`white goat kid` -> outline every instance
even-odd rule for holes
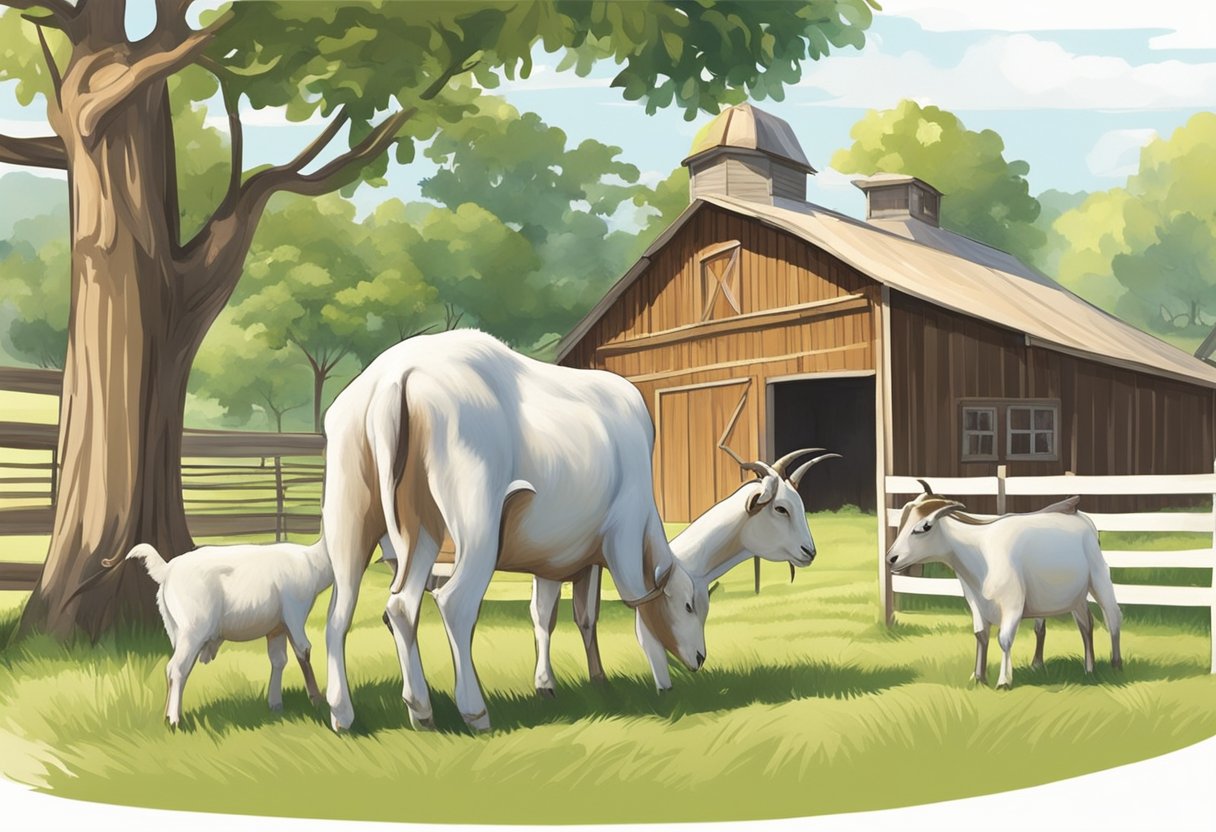
[[[963,514],[964,505],[932,493],[924,480],[925,492],[904,506],[897,538],[886,554],[893,572],[901,572],[915,564],[939,561],[953,568],[972,613],[978,652],[973,679],[985,684],[987,649],[991,626],[998,625],[998,641],[1003,653],[998,687],[1012,687],[1011,649],[1020,621],[1025,617],[1036,617],[1036,661],[1041,662],[1046,617],[1071,613],[1083,637],[1085,671],[1090,674],[1094,668],[1093,623],[1086,596],[1092,594],[1102,610],[1112,640],[1112,667],[1121,668],[1120,635],[1121,619],[1108,568],[1100,548],[1096,527],[1087,517],[1076,512],[1077,498],[1058,503],[1036,513],[1004,515],[989,521]]]
[[[827,454],[814,458],[788,475],[785,469],[799,457],[824,450],[818,448],[793,451],[769,466],[762,462],[740,463],[742,467],[758,476],[700,515],[670,543],[674,556],[688,573],[696,588],[698,604],[707,603],[715,580],[753,555],[772,561],[790,563],[792,580],[794,567],[810,566],[817,553],[798,488],[803,476],[818,463],[841,455]],[[537,645],[536,689],[539,696],[553,697],[556,693],[549,649],[562,582],[535,577],[531,607]],[[602,682],[605,678],[599,653],[596,627],[599,609],[600,571],[594,565],[573,577],[573,613],[584,642],[591,682]],[[638,615],[635,630],[660,692],[672,686],[664,650]]]
[[[562,580],[592,565],[606,565],[624,601],[637,609],[665,648],[694,671],[705,661],[704,603],[690,578],[673,557],[654,502],[651,475],[653,427],[639,392],[627,381],[610,373],[552,366],[519,355],[485,333],[463,330],[412,338],[385,351],[340,393],[326,414],[327,460],[322,511],[324,532],[335,577],[327,630],[331,724],[336,731],[350,727],[353,716],[343,650],[362,576],[376,542],[386,532],[399,563],[386,607],[402,665],[404,698],[414,727],[432,727],[432,708],[415,638],[421,600],[446,529],[454,541],[457,555],[451,580],[433,593],[449,636],[456,672],[456,702],[467,724],[480,731],[491,726],[471,656],[472,635],[482,600],[495,568]]]
[[[265,637],[271,666],[267,704],[273,710],[282,710],[282,678],[289,642],[303,672],[308,694],[315,705],[322,701],[310,660],[311,648],[304,625],[318,594],[331,584],[331,572],[322,541],[310,546],[287,543],[203,546],[166,562],[151,544],[136,545],[124,560],[142,560],[151,578],[158,584],[157,605],[174,650],[166,670],[168,688],[165,719],[175,728],[181,720],[184,685],[197,659],[205,664],[214,659],[223,641],[246,641]]]

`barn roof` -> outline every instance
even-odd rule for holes
[[[1107,314],[1006,253],[947,231],[931,240],[909,238],[905,229],[886,229],[810,204],[784,201],[778,206],[717,196],[701,196],[672,224],[559,345],[558,357],[560,361],[650,263],[650,258],[705,205],[713,205],[794,235],[818,247],[886,286],[934,305],[1026,334],[1028,344],[1104,363],[1216,388],[1216,368]]]
[[[812,174],[816,172],[807,159],[790,125],[782,119],[745,103],[726,108],[697,133],[688,157],[681,164],[687,164],[697,157],[730,148],[753,150],[781,160],[805,172]]]

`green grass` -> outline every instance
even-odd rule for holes
[[[1098,633],[1099,667],[1093,680],[1081,673],[1079,639],[1070,623],[1052,624],[1044,670],[1028,669],[1034,639],[1027,626],[1015,647],[1015,688],[1009,692],[970,686],[973,641],[961,600],[942,610],[902,613],[891,631],[879,625],[872,517],[845,512],[811,518],[822,556],[791,585],[784,566],[765,564],[762,595],[752,595],[750,564],[727,576],[715,597],[708,627],[709,663],[698,675],[676,670],[674,691],[657,695],[633,636],[631,615],[607,588],[599,635],[611,685],[601,688],[586,683],[582,648],[563,601],[553,652],[560,685],[556,701],[537,699],[532,690],[534,652],[527,605],[530,582],[505,575],[491,586],[476,633],[475,656],[496,731],[483,737],[466,734],[452,699],[452,674],[446,639],[431,600],[426,601],[420,638],[440,731],[413,733],[400,698],[400,673],[391,640],[379,619],[388,575],[382,566],[369,572],[348,647],[357,719],[354,733],[335,737],[304,695],[298,669],[288,668],[284,712],[272,715],[263,701],[268,667],[262,643],[226,644],[213,664],[196,668],[186,692],[185,730],[170,733],[162,722],[167,641],[161,633],[112,636],[93,649],[30,638],[0,652],[0,771],[10,778],[65,797],[165,808],[354,819],[515,823],[561,823],[719,820],[797,816],[908,805],[1038,784],[1165,753],[1216,734],[1216,679],[1208,675],[1208,632],[1149,621],[1129,625],[1124,633],[1125,671],[1110,670],[1104,630]],[[309,626],[323,675],[323,596]],[[11,630],[16,612],[0,613],[0,630]]]

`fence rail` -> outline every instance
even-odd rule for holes
[[[1178,511],[1112,513],[1086,513],[1100,532],[1197,533],[1207,534],[1211,543],[1207,548],[1145,551],[1103,550],[1108,565],[1113,568],[1190,568],[1214,570],[1211,586],[1188,586],[1113,584],[1119,604],[1209,608],[1211,621],[1212,646],[1211,669],[1216,674],[1216,496],[1211,510],[1203,513]],[[1007,477],[1004,466],[999,466],[996,476],[959,478],[933,477],[932,490],[946,496],[996,496],[998,513],[1004,513],[1006,496],[1036,496],[1051,497],[1078,496],[1216,495],[1216,475],[1210,474],[1114,476],[1075,476]],[[893,614],[893,599],[896,594],[963,597],[958,579],[932,578],[910,575],[889,575],[884,557],[879,565],[890,582],[890,592],[884,592],[887,618]],[[886,494],[908,496],[922,493],[922,486],[917,478],[902,476],[885,477]],[[885,539],[888,546],[901,517],[901,509],[885,509]]]
[[[272,536],[278,541],[290,534],[318,534],[320,527],[319,509],[323,467],[320,459],[325,439],[319,434],[186,430],[183,435],[182,491],[188,528],[195,538],[250,536]],[[0,535],[44,536],[52,533],[59,472],[57,425],[0,422],[0,448],[46,454],[41,460],[0,458]],[[0,590],[31,590],[42,571],[42,563],[0,563]],[[29,392],[52,392],[33,388],[51,383],[42,371],[27,371],[33,375],[23,381]],[[0,367],[0,374],[13,370]]]

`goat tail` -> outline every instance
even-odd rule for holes
[[[396,491],[404,473],[408,456],[409,419],[405,395],[408,371],[400,380],[380,390],[372,400],[367,417],[372,455],[380,492],[381,506],[388,538],[397,556],[397,566],[390,593],[398,593],[402,589],[411,546],[404,538],[397,512]]]
[[[142,560],[147,571],[152,580],[159,585],[163,583],[167,575],[168,564],[159,553],[151,544],[141,543],[132,548],[123,560]]]

